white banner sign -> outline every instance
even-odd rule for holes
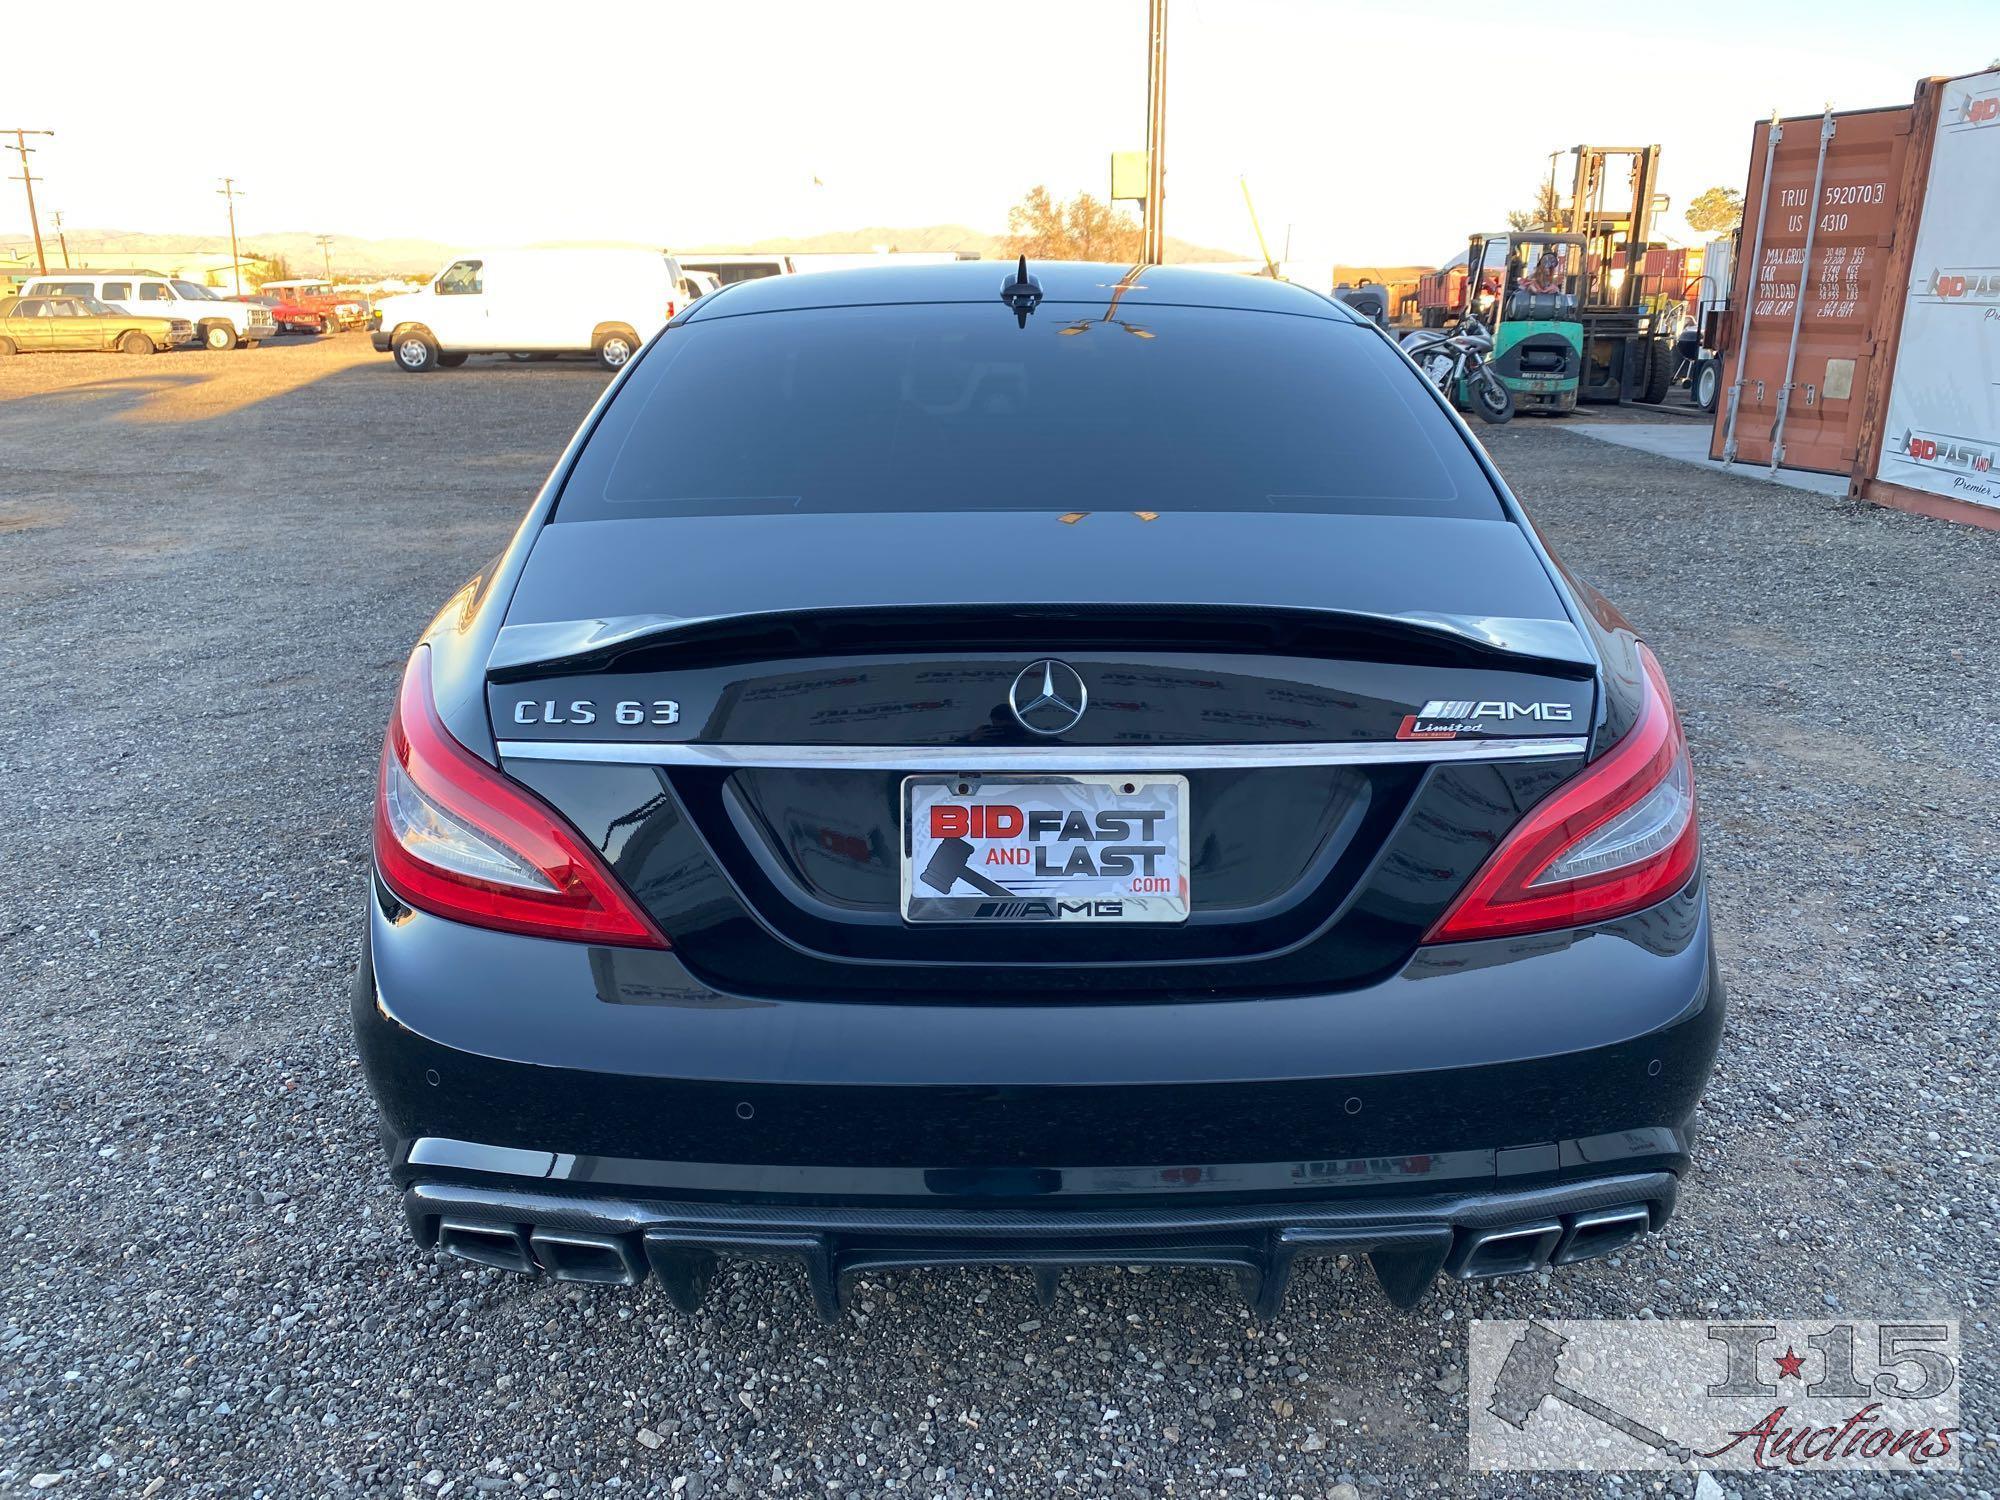
[[[2000,84],[2000,71],[1947,82],[1917,238],[1877,478],[1970,503],[2000,507]]]

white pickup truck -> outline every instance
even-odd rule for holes
[[[277,325],[268,307],[222,300],[210,289],[187,280],[151,270],[69,270],[34,279],[23,294],[89,296],[133,314],[185,319],[194,326],[197,340],[210,349],[225,350],[240,346],[252,347],[261,339],[277,337]]]

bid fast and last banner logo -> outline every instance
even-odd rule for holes
[[[1896,357],[1877,478],[1977,505],[2000,507],[2000,476],[1992,467],[2000,452],[2000,256],[1994,236],[1994,205],[2000,202],[2000,71],[1946,82],[1913,254],[1913,271]]]

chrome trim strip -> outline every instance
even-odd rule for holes
[[[1218,745],[932,745],[910,746],[836,745],[745,745],[706,743],[586,742],[502,740],[497,747],[502,759],[723,768],[880,769],[913,772],[1177,771],[1187,769],[1507,761],[1583,755],[1587,743],[1583,736],[1470,740],[1320,742]]]

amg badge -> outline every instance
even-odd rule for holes
[[[1576,711],[1572,704],[1560,702],[1538,702],[1518,703],[1506,700],[1428,700],[1417,713],[1405,716],[1397,732],[1398,740],[1451,739],[1466,735],[1480,735],[1507,732],[1518,733],[1521,722],[1566,725],[1575,721]]]

